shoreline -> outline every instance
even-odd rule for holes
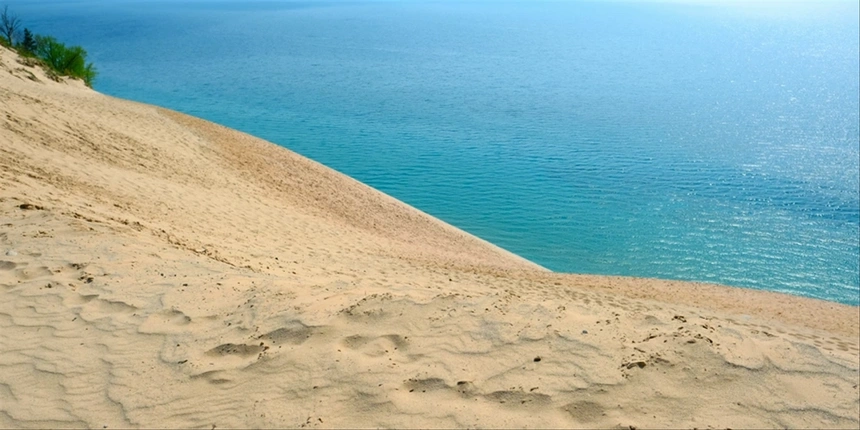
[[[771,320],[796,324],[806,324],[813,328],[827,331],[832,330],[860,337],[860,307],[837,302],[773,291],[702,282],[635,277],[554,272],[511,252],[456,228],[390,196],[380,193],[392,202],[405,206],[415,213],[428,218],[445,230],[479,241],[530,266],[552,281],[563,279],[563,284],[580,288],[592,288],[624,295],[628,297],[658,301],[667,301],[666,297],[673,297],[668,302],[693,306],[710,306],[717,305],[714,309],[740,315],[752,313]],[[261,154],[270,151],[277,153],[283,150],[335,175],[340,175],[360,186],[378,192],[370,187],[317,162],[293,153],[278,145],[232,129],[178,112],[158,107],[164,114],[190,127],[196,128],[216,140],[220,133],[239,134],[250,141],[257,141],[263,146],[254,151]],[[276,172],[272,171],[254,170],[262,180],[273,177]],[[757,305],[752,303],[766,300],[775,300],[780,306]],[[845,324],[846,320],[851,321],[851,316],[856,316],[855,325]],[[702,295],[706,296],[706,300],[697,300]]]
[[[8,352],[0,358],[0,427],[579,427],[817,427],[842,428],[860,425],[860,307],[765,291],[679,281],[555,273],[464,232],[353,179],[271,143],[219,125],[168,110],[99,94],[77,84],[51,82],[38,70],[17,64],[8,50],[0,49],[0,268],[0,341]]]
[[[816,309],[829,309],[825,304],[832,304],[851,308],[856,311],[860,308],[860,304],[856,305],[825,299],[750,287],[721,284],[711,282],[618,275],[573,273],[565,272],[555,272],[541,265],[493,243],[464,231],[421,210],[396,199],[327,166],[316,161],[292,152],[287,148],[246,133],[215,123],[180,112],[161,107],[156,107],[167,116],[184,124],[202,129],[215,128],[219,131],[203,131],[214,139],[218,138],[219,132],[238,133],[246,136],[251,140],[258,140],[273,148],[260,149],[261,152],[283,149],[334,174],[343,175],[349,180],[380,193],[385,197],[439,223],[440,227],[458,234],[466,235],[530,265],[537,270],[558,275],[569,275],[575,277],[596,280],[603,279],[608,283],[626,280],[633,283],[655,284],[671,290],[675,284],[685,284],[697,289],[704,288],[721,288],[736,289],[752,293],[744,299],[764,299],[772,295],[785,296],[802,300],[810,300],[814,303],[823,302]],[[656,293],[652,294],[631,292],[632,297],[648,298],[658,300]],[[780,312],[769,312],[770,318],[775,318]],[[852,331],[860,337],[860,322],[858,322],[858,330]],[[803,307],[801,303],[795,304],[790,300],[794,308]],[[722,310],[730,310],[730,307],[721,307]],[[801,321],[796,319],[789,319],[796,323]],[[749,310],[746,305],[740,309]],[[685,304],[693,304],[688,299]],[[714,296],[722,296],[717,292]],[[764,293],[760,298],[758,293]]]

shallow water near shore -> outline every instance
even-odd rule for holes
[[[46,2],[10,2],[31,29],[86,47],[101,73],[95,87],[106,94],[169,107],[254,134],[326,164],[448,222],[552,270],[702,281],[772,290],[852,304],[860,304],[860,124],[860,46],[856,4],[731,7],[674,4],[379,2]]]

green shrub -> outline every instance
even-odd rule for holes
[[[44,36],[36,35],[34,39],[34,53],[40,58],[53,70],[61,75],[82,79],[86,85],[91,86],[97,72],[93,64],[86,62],[86,52],[81,46],[75,46],[69,47],[50,36]]]
[[[28,57],[36,57],[44,62],[49,74],[53,74],[81,79],[90,87],[97,75],[97,71],[94,65],[86,61],[87,52],[80,46],[68,47],[51,36],[34,35],[27,28],[20,34],[21,21],[17,16],[10,14],[6,5],[0,12],[0,44],[6,47],[14,47],[21,56]]]

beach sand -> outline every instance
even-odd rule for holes
[[[517,427],[857,428],[860,424],[860,311],[855,307],[761,291],[680,282],[553,273],[463,232],[337,172],[260,139],[175,112],[101,95],[77,82],[53,82],[38,69],[21,65],[10,51],[0,48],[0,427]]]

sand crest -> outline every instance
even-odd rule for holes
[[[52,82],[38,69],[21,65],[10,51],[0,48],[0,427],[579,427],[625,427],[860,427],[860,311],[855,307],[770,293],[699,284],[641,279],[555,274],[463,232],[330,169],[262,140],[175,112],[104,96],[76,82]]]

